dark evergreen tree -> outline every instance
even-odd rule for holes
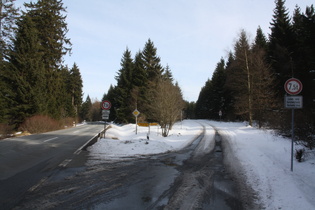
[[[92,105],[91,98],[90,100],[89,94],[86,99],[82,104],[82,106],[79,112],[80,112],[80,118],[83,120],[90,121],[92,120],[88,117],[90,116],[88,115],[91,109]]]
[[[42,62],[44,66],[44,72],[45,78],[43,82],[47,85],[42,90],[44,94],[46,103],[49,104],[45,113],[55,118],[60,118],[60,106],[62,102],[58,99],[62,92],[61,88],[62,86],[62,77],[60,73],[61,67],[62,69],[63,56],[70,51],[71,47],[70,39],[66,38],[66,33],[68,32],[67,25],[65,21],[66,16],[64,15],[66,11],[61,0],[40,0],[34,4],[33,2],[25,4],[27,11],[26,15],[30,16],[38,32],[39,42],[42,48],[41,50],[42,56]]]
[[[153,42],[149,39],[146,43],[142,53],[143,57],[143,65],[145,70],[147,74],[147,77],[149,81],[153,81],[160,78],[162,76],[163,70],[163,69],[160,63],[160,59],[157,55],[157,48],[155,47]]]
[[[116,93],[115,102],[116,107],[117,111],[116,116],[117,114],[117,120],[120,122],[126,123],[131,121],[132,114],[131,114],[134,108],[134,105],[130,105],[129,100],[130,102],[131,96],[131,90],[133,89],[132,78],[132,73],[134,70],[134,65],[133,61],[131,57],[131,52],[127,49],[126,49],[121,60],[121,68],[118,73],[116,77],[117,83],[117,88],[115,92]]]
[[[311,137],[314,136],[315,124],[315,108],[314,110],[315,102],[315,63],[314,59],[315,55],[315,42],[314,38],[315,34],[315,15],[314,6],[312,5],[306,8],[305,13],[301,13],[300,7],[296,7],[293,18],[293,29],[296,39],[295,46],[294,62],[296,71],[294,72],[296,77],[302,81],[303,85],[303,89],[301,93],[303,97],[303,109],[296,112],[296,119],[298,119],[298,122],[296,126],[296,135],[307,142],[310,147],[315,147],[315,139]]]
[[[295,63],[297,70],[296,77],[302,81],[303,85],[303,92],[301,93],[304,97],[304,108],[310,113],[312,109],[314,114],[315,114],[313,109],[315,96],[314,90],[315,86],[315,63],[314,59],[315,55],[315,42],[314,38],[315,34],[315,13],[313,5],[306,8],[305,14],[301,13],[299,8],[296,8],[293,20],[294,20],[293,27],[297,42],[296,43],[295,48],[296,50]]]
[[[267,43],[261,30],[258,28],[256,35],[255,41],[251,49],[251,55],[250,59],[251,61],[253,89],[252,88],[253,98],[253,102],[254,118],[258,123],[260,128],[264,123],[273,121],[274,115],[273,109],[279,109],[279,102],[276,96],[275,87],[275,77],[274,73],[271,68],[271,65],[267,61]]]
[[[10,0],[4,1],[1,0],[0,3],[0,123],[8,123],[10,109],[11,109],[13,93],[9,87],[7,81],[7,72],[9,67],[8,59],[9,50],[12,45],[12,40],[14,31],[16,28],[16,21],[19,15],[17,10],[14,5],[14,0]]]
[[[259,26],[256,31],[256,35],[254,43],[255,46],[258,47],[263,50],[267,52],[268,48],[268,44],[267,39],[262,30],[260,26]]]
[[[143,103],[144,106],[141,108],[145,114],[142,114],[142,116],[145,116],[146,120],[151,121],[156,121],[152,115],[151,116],[150,103],[154,102],[155,98],[151,98],[155,95],[154,93],[157,87],[158,83],[158,82],[161,78],[163,74],[163,68],[161,64],[160,63],[160,59],[157,55],[157,49],[154,45],[154,43],[149,39],[146,43],[144,48],[142,52],[142,64],[147,76],[145,93],[143,94],[145,95]]]
[[[143,58],[143,56],[141,52],[140,51],[135,55],[134,64],[134,71],[132,71],[132,82],[134,86],[141,87],[145,87],[148,81],[148,79],[144,65]]]
[[[131,98],[130,105],[131,103],[131,108],[136,109],[136,108],[142,113],[144,113],[140,116],[144,116],[146,103],[146,92],[149,86],[148,79],[144,66],[142,56],[143,56],[141,52],[139,52],[135,55],[134,64],[134,69],[132,72],[132,81],[133,87],[131,91]]]
[[[66,11],[61,0],[39,0],[35,3],[31,2],[29,3],[25,3],[27,10],[28,15],[32,18],[36,25],[36,26],[40,33],[39,34],[40,42],[43,47],[43,61],[46,69],[53,70],[58,69],[61,65],[63,61],[63,56],[70,52],[71,48],[71,44],[70,39],[66,37],[68,30],[66,20],[66,15],[62,15],[66,13]]]
[[[173,81],[173,76],[169,66],[168,64],[165,69],[165,72],[163,74],[163,78],[164,76],[166,80],[167,79],[171,81],[172,83]]]
[[[198,99],[196,103],[196,117],[200,119],[209,119],[211,111],[209,107],[212,107],[212,101],[211,101],[213,90],[212,80],[208,79],[205,84],[200,91]]]
[[[115,87],[112,85],[111,84],[107,93],[103,95],[102,101],[109,100],[111,102],[112,108],[110,110],[109,120],[112,121],[116,122],[117,120],[117,110],[119,105],[120,104],[116,102],[116,98],[117,94],[116,95],[117,86]]]
[[[226,71],[225,69],[226,75],[226,81],[224,87],[224,110],[222,110],[224,117],[227,120],[235,120],[237,117],[235,113],[236,113],[234,109],[235,105],[235,100],[234,95],[238,92],[232,88],[234,83],[232,75],[233,75],[234,69],[233,64],[235,60],[234,56],[232,52],[229,52],[228,58],[226,64]]]
[[[58,97],[58,101],[60,113],[60,117],[64,119],[69,117],[74,118],[75,116],[75,112],[74,107],[72,104],[72,83],[71,74],[69,69],[67,65],[66,67],[63,67],[60,71],[60,75],[61,79],[60,84],[60,91],[62,94]]]
[[[44,95],[45,83],[44,66],[41,61],[42,59],[42,52],[41,54],[42,47],[39,41],[38,32],[32,19],[28,16],[23,16],[18,23],[18,30],[14,42],[14,47],[10,55],[10,64],[4,76],[7,85],[12,92],[7,94],[6,98],[10,104],[11,109],[10,114],[11,123],[18,125],[23,122],[25,118],[34,114],[44,112],[47,108]]]
[[[235,90],[233,96],[235,100],[234,108],[238,116],[243,120],[248,120],[251,126],[253,119],[253,69],[251,65],[251,55],[250,46],[246,32],[242,30],[238,40],[237,41],[234,46],[234,60],[230,67],[232,68],[228,75],[229,88]]]
[[[196,102],[191,102],[185,101],[185,105],[186,103],[184,111],[182,118],[183,119],[196,119],[196,113],[195,115],[196,107]]]
[[[72,116],[78,118],[79,109],[82,103],[82,90],[83,86],[82,81],[81,74],[77,65],[74,62],[74,64],[70,71],[70,88],[71,89],[67,90],[71,92],[71,103],[75,113],[74,114],[76,115]]]
[[[212,92],[214,93],[210,94],[213,96],[211,100],[212,107],[208,107],[210,111],[211,109],[210,118],[215,119],[219,119],[219,111],[223,112],[221,113],[226,113],[226,108],[224,102],[225,102],[224,87],[226,82],[225,63],[224,59],[222,57],[219,63],[218,63],[216,68],[212,76]]]
[[[294,75],[295,69],[293,63],[294,51],[293,47],[295,42],[291,21],[287,10],[285,6],[285,0],[276,0],[276,7],[274,11],[273,19],[271,25],[271,33],[269,37],[269,52],[271,64],[276,76],[277,76],[276,80],[278,83],[275,90],[281,90],[278,97],[283,97],[284,93],[284,89],[283,86],[286,80]]]

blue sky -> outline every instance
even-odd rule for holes
[[[69,30],[67,37],[71,39],[72,45],[72,56],[65,56],[65,63],[72,67],[75,62],[79,66],[83,81],[84,101],[88,94],[92,100],[101,100],[111,84],[116,85],[115,77],[120,67],[120,63],[123,53],[127,48],[131,51],[133,56],[142,49],[149,38],[153,41],[163,66],[169,65],[175,79],[180,85],[185,101],[197,101],[201,89],[212,74],[221,58],[226,58],[227,54],[232,48],[233,44],[241,29],[245,29],[253,39],[259,25],[267,36],[270,32],[270,24],[275,6],[274,0],[222,0],[218,1],[208,0],[95,0],[88,1],[84,0],[63,0],[64,5],[67,9],[67,21]],[[286,5],[291,15],[297,3],[304,13],[306,7],[311,5],[313,0],[286,0]],[[30,2],[25,0],[17,0],[16,5],[20,6],[24,2]]]

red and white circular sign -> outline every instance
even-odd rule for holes
[[[302,90],[303,86],[300,80],[299,80],[295,78],[290,78],[292,79],[288,79],[285,83],[284,87],[286,92],[291,95],[295,95],[299,94]]]
[[[100,107],[104,110],[109,110],[111,108],[111,104],[110,101],[105,100],[105,101],[102,102],[102,107]]]

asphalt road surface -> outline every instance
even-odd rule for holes
[[[62,168],[71,162],[71,160],[81,152],[80,148],[85,145],[88,141],[96,135],[103,129],[104,125],[84,125],[78,127],[40,134],[27,136],[16,138],[11,138],[0,141],[0,209],[11,209],[19,204],[25,196],[33,191],[41,184],[58,172]]]
[[[139,157],[132,157],[113,159],[95,159],[95,155],[91,157],[88,151],[83,151],[73,157],[71,162],[60,167],[44,179],[38,181],[38,177],[30,186],[31,188],[24,187],[27,191],[19,195],[19,202],[10,202],[15,209],[133,209],[231,209],[235,210],[242,209],[250,209],[251,201],[249,197],[244,200],[244,193],[240,189],[245,189],[242,183],[225,167],[221,136],[216,131],[215,144],[209,147],[209,141],[214,140],[203,132],[194,140],[192,144],[180,151],[156,155],[151,155]],[[45,170],[51,158],[49,154],[45,159],[41,160],[31,170]],[[18,192],[12,190],[10,199]],[[209,125],[203,124],[204,130],[209,129]],[[25,175],[29,171],[24,171]]]

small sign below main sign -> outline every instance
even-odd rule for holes
[[[301,96],[285,96],[285,108],[290,109],[299,109],[303,108],[303,97]]]
[[[110,111],[111,110],[102,110],[102,119],[104,120],[108,120],[109,119]]]

